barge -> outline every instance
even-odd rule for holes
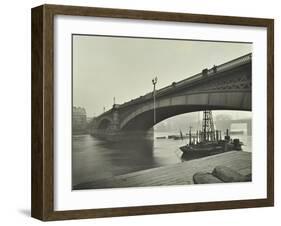
[[[189,160],[203,157],[218,154],[225,152],[237,150],[235,151],[241,151],[243,143],[238,139],[231,139],[228,128],[226,131],[226,134],[223,140],[220,130],[215,130],[215,126],[213,122],[212,113],[210,110],[205,110],[203,113],[202,131],[197,131],[197,136],[192,136],[191,126],[189,132],[189,143],[185,145],[180,147],[180,149],[183,153],[182,158]]]

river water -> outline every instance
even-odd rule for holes
[[[142,170],[177,163],[183,161],[181,158],[181,152],[178,147],[182,146],[188,142],[188,140],[156,139],[156,137],[166,136],[173,134],[178,135],[178,133],[166,133],[154,132],[154,138],[130,141],[118,142],[109,142],[95,138],[90,135],[74,135],[72,145],[73,149],[72,156],[72,184],[73,186],[78,184],[95,180]],[[243,151],[251,151],[251,136],[241,135],[233,135],[232,138],[238,138],[245,144],[243,147]]]

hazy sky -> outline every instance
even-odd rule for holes
[[[73,35],[73,102],[74,106],[86,107],[88,117],[97,116],[103,112],[103,106],[107,110],[111,108],[113,103],[113,97],[116,97],[116,103],[120,104],[144,94],[152,91],[153,86],[151,81],[153,77],[158,76],[157,89],[170,85],[173,81],[179,81],[200,72],[205,68],[210,68],[214,65],[218,65],[225,62],[251,52],[252,44],[240,43],[234,43],[176,40],[129,38]]]

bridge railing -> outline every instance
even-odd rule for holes
[[[252,54],[250,53],[251,54],[244,55],[240,57],[233,60],[229,61],[225,63],[207,70],[207,72],[206,76],[210,76],[219,72],[222,72],[239,66],[250,62]],[[184,86],[189,83],[192,82],[199,80],[203,77],[203,73],[201,72],[197,74],[187,78],[181,81],[176,83],[172,83],[172,85],[171,86],[162,88],[157,91],[157,95],[160,95],[164,93],[173,87],[173,86],[180,87]]]
[[[214,67],[210,69],[206,69],[206,77],[211,76],[219,72],[222,72],[245,64],[250,62],[252,57],[252,53],[250,53],[237,58],[220,65]],[[178,82],[173,82],[170,86],[162,88],[158,90],[157,91],[157,95],[160,96],[168,92],[174,88],[176,87],[179,88],[184,86],[192,82],[194,82],[203,78],[203,72],[194,75]],[[151,92],[144,95],[120,105],[119,108],[122,108],[132,104],[148,100],[152,98],[153,96],[153,92]]]
[[[245,55],[228,62],[227,62],[216,67],[216,72],[222,72],[239,66],[250,62],[252,58],[252,53]],[[211,68],[208,75],[210,75],[215,73],[214,68]]]
[[[230,61],[215,67],[216,68],[207,69],[207,76],[210,76],[216,73],[225,71],[239,66],[247,63],[251,61],[252,56],[251,52],[250,54],[245,55]],[[186,84],[197,80],[202,78],[203,77],[203,73],[201,72],[197,74],[183,80],[174,84],[178,87],[182,86],[186,85]],[[160,91],[164,91],[169,87],[165,87],[157,91],[157,94],[159,94],[162,92]]]

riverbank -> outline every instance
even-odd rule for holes
[[[206,157],[199,159],[178,163],[166,166],[159,167],[126,174],[118,176],[115,176],[105,179],[98,180],[80,184],[74,186],[74,190],[79,189],[89,189],[110,188],[133,187],[158,186],[165,185],[182,185],[193,184],[193,175],[198,172],[211,172],[218,165],[222,166],[226,166],[236,171],[242,175],[248,175],[251,171],[252,168],[251,163],[251,157],[252,157],[250,152],[236,151],[228,152],[216,155]]]

